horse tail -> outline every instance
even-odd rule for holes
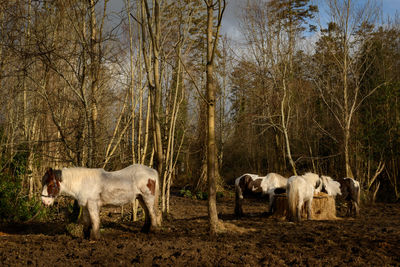
[[[360,203],[360,190],[361,192],[359,182],[355,180],[353,180],[354,182],[355,187],[356,191],[356,199],[358,206]]]
[[[295,183],[297,182],[294,180],[287,184],[287,196],[288,200],[289,216],[291,220],[295,220],[296,216],[296,211],[299,199]]]

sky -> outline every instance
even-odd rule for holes
[[[222,33],[226,34],[234,40],[239,40],[241,35],[239,27],[239,23],[240,19],[242,6],[246,4],[247,0],[226,0],[227,4],[226,10],[223,18],[222,25]],[[383,14],[384,17],[391,16],[393,17],[397,12],[400,17],[400,0],[377,0],[378,4],[382,4]],[[319,6],[321,6],[325,0],[312,0]],[[323,12],[325,9],[320,7],[320,11]],[[366,2],[368,0],[361,0],[362,2]]]
[[[247,0],[226,0],[227,6],[224,14],[221,32],[234,40],[240,40],[241,36],[239,27],[239,23],[240,19],[242,6],[246,4]],[[375,0],[382,5],[384,17],[388,16],[392,16],[396,14],[396,11],[400,15],[400,0]],[[110,9],[119,12],[124,6],[124,0],[113,0],[109,2]],[[311,0],[315,3],[320,6],[326,0]],[[324,8],[320,8],[320,11],[323,12]],[[358,0],[364,2],[369,0]],[[203,1],[199,0],[197,1]]]

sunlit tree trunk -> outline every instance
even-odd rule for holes
[[[206,81],[207,103],[207,165],[208,187],[208,211],[209,217],[210,235],[216,235],[218,231],[218,218],[216,202],[216,148],[215,125],[215,107],[216,103],[215,98],[214,64],[215,55],[218,43],[218,36],[223,13],[225,8],[225,0],[219,0],[214,4],[213,0],[204,0],[207,7],[207,46],[206,69]],[[218,12],[216,31],[214,33],[214,9],[217,4]]]

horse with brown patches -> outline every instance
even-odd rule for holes
[[[245,196],[259,194],[264,195],[269,194],[269,211],[271,214],[273,205],[275,190],[278,188],[285,188],[287,183],[287,178],[275,173],[270,173],[265,176],[259,176],[255,174],[245,174],[239,177],[235,181],[235,215],[239,217],[243,215],[243,200]]]
[[[355,217],[359,215],[360,203],[360,187],[359,182],[352,178],[347,177],[345,178],[341,178],[336,181],[340,183],[341,194],[342,196],[341,198],[348,203],[348,206],[346,214],[348,216],[355,216]]]
[[[141,204],[145,212],[145,221],[142,231],[147,232],[153,227],[159,227],[161,224],[161,216],[158,210],[159,180],[157,171],[144,165],[135,164],[118,171],[108,172],[102,169],[78,168],[66,168],[59,170],[48,169],[42,179],[43,186],[41,200],[47,206],[52,205],[56,197],[62,194],[71,196],[77,200],[82,209],[82,218],[84,226],[84,232],[86,237],[90,234],[90,239],[98,239],[100,236],[100,208],[105,205],[110,205],[119,206],[130,203],[137,198]]]

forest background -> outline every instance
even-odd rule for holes
[[[0,195],[1,219],[28,219],[38,210],[42,176],[47,167],[58,168],[76,166],[117,170],[133,163],[149,165],[159,170],[162,183],[162,210],[168,212],[170,187],[187,188],[196,193],[205,192],[207,187],[207,98],[206,94],[207,36],[207,1],[188,0],[138,1],[120,0],[120,10],[115,9],[115,0],[58,0],[46,1],[24,0],[0,0]],[[330,0],[324,1],[294,0],[240,1],[241,12],[237,13],[238,29],[233,40],[222,30],[216,52],[213,79],[216,91],[215,107],[216,173],[219,192],[233,184],[234,179],[246,172],[264,175],[275,171],[287,177],[309,171],[328,175],[334,178],[349,176],[361,182],[364,201],[398,201],[400,197],[400,102],[400,16],[383,12],[382,1]]]

